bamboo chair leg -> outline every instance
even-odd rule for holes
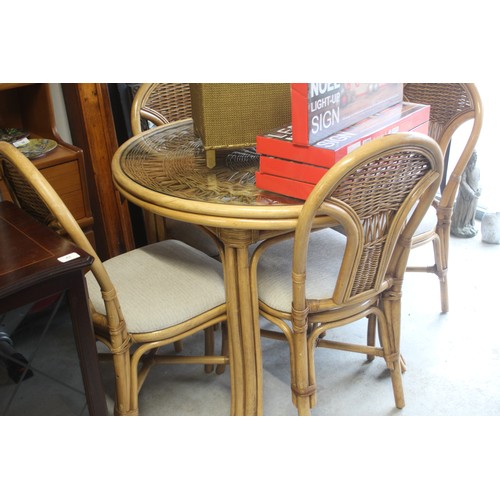
[[[145,224],[146,237],[148,244],[153,243],[158,241],[158,236],[157,232],[156,225],[155,215],[151,212],[144,210],[143,211],[144,222]]]
[[[155,358],[157,353],[159,349],[155,348],[150,351],[144,354],[140,359],[141,367],[137,372],[137,393],[139,393],[151,369],[155,363]]]
[[[400,323],[399,319],[401,313],[399,300],[390,299],[384,301],[384,313],[379,319],[378,323],[380,339],[381,344],[384,351],[384,357],[390,372],[393,389],[395,404],[398,409],[402,409],[405,405],[402,377],[402,367],[401,362],[402,358],[399,351],[399,335]]]
[[[439,280],[440,286],[441,308],[443,313],[447,313],[449,310],[448,289],[447,276],[447,260],[443,254],[443,244],[440,237],[436,237],[433,241],[433,246],[435,262],[435,272]]]
[[[393,362],[393,367],[390,371],[396,407],[400,409],[404,408],[405,404],[403,388],[402,380],[401,365],[399,361]]]
[[[119,416],[124,415],[129,415],[131,407],[131,385],[130,366],[131,366],[129,353],[129,349],[127,349],[123,352],[115,353],[112,356],[115,379],[115,404],[114,413]]]
[[[440,289],[441,307],[442,313],[447,313],[449,310],[448,287],[447,270],[442,268],[441,269],[438,275],[440,285]]]
[[[145,373],[142,374],[142,382],[139,381],[139,368],[140,356],[132,356],[130,364],[130,404],[129,415],[138,416],[139,412],[138,397],[140,389],[149,370],[154,362],[154,354],[152,354],[152,358],[147,361],[148,366],[145,370]]]
[[[297,407],[299,416],[310,416],[311,414],[308,398],[300,397],[297,400],[298,404]]]
[[[154,218],[155,228],[158,241],[162,241],[168,238],[168,236],[165,225],[165,219],[159,215],[154,214]]]
[[[367,339],[367,345],[373,347],[375,346],[376,334],[376,316],[372,314],[368,316]],[[371,362],[372,361],[374,360],[375,356],[370,354],[367,354],[367,360]]]
[[[307,343],[307,336],[302,333],[293,333],[292,336],[293,349],[292,350],[294,358],[293,362],[292,391],[299,416],[309,416],[311,407],[311,398],[314,394],[313,386],[310,383]]]
[[[221,325],[221,337],[222,341],[221,350],[221,355],[226,356],[230,355],[229,354],[229,347],[228,338],[227,323],[225,320]],[[216,368],[216,374],[223,374],[225,371],[225,365],[223,364],[219,364]]]
[[[443,313],[448,313],[449,309],[448,288],[446,276],[445,276],[443,280],[440,283],[441,304],[441,308]]]
[[[215,342],[214,327],[212,326],[205,329],[205,355],[210,356],[214,355],[215,347]],[[214,364],[206,364],[204,369],[205,373],[209,373],[213,372],[214,368]]]
[[[318,341],[311,338],[309,338],[307,344],[308,356],[308,360],[309,382],[310,386],[316,388],[315,358],[314,360],[315,349]],[[314,408],[317,403],[317,392],[315,389],[311,394],[309,400],[310,404],[310,408]],[[324,334],[320,334],[319,338],[325,337],[326,333],[325,331]]]

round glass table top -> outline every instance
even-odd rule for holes
[[[156,128],[131,140],[124,148],[120,158],[120,166],[123,173],[136,183],[151,190],[178,198],[194,201],[224,204],[252,206],[263,205],[301,205],[302,201],[261,190],[255,186],[255,174],[259,166],[259,155],[252,149],[217,151],[217,165],[213,168],[207,168],[204,146],[202,142],[193,129],[193,122],[189,119]]]

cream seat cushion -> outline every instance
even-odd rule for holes
[[[167,218],[163,218],[168,238],[182,241],[195,248],[205,253],[210,256],[215,257],[219,256],[219,250],[217,246],[210,236],[204,232],[201,228],[192,224]]]
[[[331,229],[325,229],[311,234],[309,244],[306,273],[306,295],[307,299],[327,298],[332,296],[344,253],[347,238],[343,234]],[[263,253],[258,263],[257,275],[259,299],[267,305],[279,311],[286,312],[291,312],[292,296],[292,274],[293,238],[272,246]]]
[[[222,267],[220,262],[178,240],[165,240],[117,256],[105,262],[104,265],[115,287],[129,333],[150,332],[175,325],[225,303],[225,291]],[[98,313],[105,314],[105,308],[100,288],[93,274],[89,272],[86,276],[90,299]]]

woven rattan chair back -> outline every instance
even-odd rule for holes
[[[132,105],[131,118],[131,126],[133,135],[139,134],[140,132],[149,128],[148,121],[157,126],[192,117],[191,97],[189,83],[143,83],[136,92]]]
[[[399,134],[375,142],[332,168],[308,198],[300,215],[295,237],[293,266],[294,282],[294,307],[311,308],[315,311],[346,305],[378,295],[391,284],[390,280],[403,278],[401,265],[407,250],[405,246],[430,204],[434,193],[429,189],[440,175],[439,156],[433,147],[434,143],[423,137]],[[304,287],[299,285],[298,277],[305,281],[306,277],[307,247],[314,220],[324,214],[331,217],[333,221],[338,221],[347,237],[347,244],[339,276],[332,291],[332,296],[312,305],[306,296]],[[420,203],[408,221],[408,215],[417,199]]]
[[[289,314],[260,302],[261,314],[283,330],[291,346],[292,394],[300,414],[307,414],[315,404],[315,379],[313,350],[318,346],[351,350],[384,357],[391,372],[396,403],[398,407],[404,406],[399,357],[399,311],[402,282],[410,249],[412,235],[431,204],[441,180],[443,157],[437,142],[422,134],[402,133],[379,138],[351,153],[332,167],[316,186],[306,201],[299,217],[293,243],[292,284],[292,306]],[[333,260],[338,252],[344,252],[339,269],[331,284],[331,293],[327,296],[308,296],[307,290],[318,290],[308,282],[308,275],[319,276],[318,271],[309,269],[308,264],[314,267],[319,264],[308,255],[310,242],[317,227],[334,227],[339,225],[345,236],[345,246],[337,247],[339,239],[329,228],[321,248],[320,270],[335,266],[324,257],[329,254]],[[318,337],[327,330],[368,316],[376,316],[379,320],[382,349],[327,341]],[[257,277],[258,261],[265,258],[265,250],[287,238],[283,235],[264,243],[256,250],[252,264],[253,275]],[[328,244],[334,245],[334,250],[327,248]],[[329,286],[321,284],[322,291]]]
[[[190,87],[188,83],[143,83],[137,91],[134,97],[131,110],[131,123],[132,133],[136,135],[150,128],[192,117],[192,111]],[[211,237],[202,228],[178,221],[172,221],[143,210],[146,235],[148,243],[160,241],[173,236],[195,247],[212,256],[218,256],[218,250]]]
[[[414,247],[430,242],[434,242],[434,251],[435,263],[430,266],[410,266],[407,271],[431,272],[438,276],[441,286],[441,307],[443,312],[447,312],[449,307],[447,277],[450,231],[452,212],[462,176],[476,145],[482,126],[482,105],[480,96],[474,84],[466,83],[405,83],[404,88],[404,100],[411,102],[431,105],[429,135],[435,139],[441,147],[443,154],[446,154],[456,131],[466,122],[473,122],[468,135],[463,143],[453,143],[453,147],[457,146],[456,163],[445,166],[440,192],[434,203],[434,207],[436,214],[436,223],[434,228],[423,232],[417,231],[413,241]]]
[[[57,220],[40,198],[30,184],[26,182],[24,178],[15,166],[8,161],[4,161],[1,166],[2,170],[2,177],[7,186],[9,194],[14,202],[26,212],[41,223],[52,228],[61,234],[64,231]]]
[[[186,356],[184,361],[177,356],[157,354],[158,348],[164,345],[173,344],[201,330],[208,329],[226,320],[225,303],[202,313],[198,313],[183,323],[151,331],[129,333],[117,292],[106,268],[82,230],[69,210],[47,180],[31,161],[9,143],[0,142],[0,172],[5,179],[13,200],[21,207],[42,223],[46,224],[72,240],[78,246],[94,257],[90,270],[98,284],[104,303],[105,313],[99,313],[90,301],[90,305],[96,338],[101,341],[110,349],[110,356],[102,355],[103,359],[111,357],[113,362],[115,378],[115,414],[120,415],[138,415],[138,394],[151,367],[156,363],[197,363],[209,366],[213,364],[228,364],[228,356]],[[224,297],[224,289],[221,269],[218,284],[220,294]],[[151,246],[151,254],[155,253],[161,242]],[[163,310],[169,306],[166,302],[160,302]],[[213,259],[206,257],[211,264]],[[110,260],[122,258],[118,256]]]

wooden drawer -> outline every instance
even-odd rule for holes
[[[83,219],[87,216],[85,206],[83,195],[83,190],[79,173],[78,161],[72,161],[63,163],[46,168],[40,169],[43,174],[60,196],[73,215],[78,220]]]

